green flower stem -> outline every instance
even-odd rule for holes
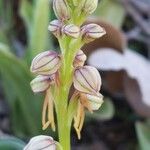
[[[56,91],[55,99],[57,104],[56,103],[57,122],[58,127],[59,141],[63,149],[64,150],[69,150],[71,149],[70,144],[70,133],[72,121],[74,116],[76,112],[73,110],[77,110],[74,108],[78,106],[77,105],[76,101],[70,102],[68,100],[69,93],[73,78],[73,70],[74,72],[73,64],[75,56],[77,52],[82,46],[85,43],[81,43],[81,37],[80,37],[77,39],[72,39],[71,37],[63,36],[60,40],[59,38],[59,43],[62,54],[62,66],[59,73],[60,84],[58,88],[56,88],[57,93]],[[85,17],[80,17],[80,20],[76,18],[76,15],[71,17],[74,18],[71,22],[72,23],[80,26],[83,22],[85,19]]]
[[[73,63],[74,59],[77,52],[80,49],[81,45],[80,39],[72,39],[64,38],[64,39],[59,41],[61,49],[63,52],[62,65],[59,76],[60,76],[60,84],[59,88],[56,88],[57,91],[55,97],[57,98],[55,98],[57,102],[56,106],[57,118],[58,129],[59,137],[59,141],[63,148],[63,150],[70,150],[70,133],[73,116],[74,115],[70,114],[71,111],[69,110],[68,112],[68,99],[70,88],[72,84],[73,70],[74,72]]]
[[[64,150],[68,150],[72,149],[70,147],[70,133],[71,125],[68,124],[67,119],[68,121],[67,114],[66,110],[61,107],[57,114],[58,119],[57,117],[58,123],[57,121],[58,125],[59,141],[63,149]]]

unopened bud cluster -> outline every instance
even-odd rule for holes
[[[98,4],[98,0],[53,0],[53,8],[57,19],[51,21],[47,29],[52,32],[58,40],[61,48],[61,52],[51,51],[53,50],[42,52],[35,57],[32,62],[30,70],[34,74],[38,76],[31,81],[30,85],[34,93],[45,92],[46,94],[43,106],[42,119],[42,123],[44,131],[50,125],[55,132],[55,123],[54,106],[56,111],[56,115],[61,115],[61,113],[57,114],[57,111],[60,110],[67,109],[66,112],[68,112],[69,106],[74,101],[78,102],[76,107],[71,107],[73,112],[75,112],[73,116],[70,114],[64,114],[69,117],[66,118],[66,122],[74,120],[74,126],[78,135],[79,140],[80,138],[80,132],[82,128],[84,120],[85,114],[85,110],[92,112],[99,109],[103,102],[103,96],[99,92],[101,88],[101,77],[97,69],[93,67],[89,66],[84,66],[87,58],[83,51],[80,49],[83,45],[101,37],[106,34],[105,29],[98,25],[93,23],[84,25],[82,25],[84,22],[77,23],[78,19],[85,18],[90,14],[94,12]],[[56,146],[55,141],[50,137],[41,136],[39,137],[33,138],[25,148],[24,150],[36,149],[36,143],[39,149],[43,149],[46,145],[48,149],[55,150]],[[65,99],[69,94],[71,85],[75,86],[74,87],[74,92],[70,100],[65,100],[62,98],[66,95]],[[76,10],[79,13],[77,14],[72,13]],[[69,93],[61,95],[64,91]],[[64,105],[66,107],[59,108]],[[70,116],[72,116],[71,120],[69,120]],[[59,103],[62,105],[57,106]],[[63,104],[62,103],[63,99],[64,100]],[[65,121],[63,124],[65,125]]]
[[[48,28],[58,39],[62,37],[64,35],[74,38],[76,38],[81,37],[84,43],[88,43],[96,39],[101,37],[106,33],[104,29],[100,26],[96,24],[89,24],[82,27],[80,27],[76,25],[73,23],[70,24],[70,19],[72,15],[70,9],[71,11],[71,9],[70,5],[65,1],[67,0],[54,0],[53,2],[53,6],[55,13],[55,14],[58,19],[59,20],[54,20],[51,22],[50,23]],[[98,1],[99,0],[71,0],[73,1],[69,2],[73,4],[75,8],[77,7],[79,11],[78,13],[83,15],[83,13],[85,17],[94,12],[97,7]]]

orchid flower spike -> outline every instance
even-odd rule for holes
[[[55,131],[57,126],[58,131],[59,139],[62,146],[52,138],[51,136],[40,135],[32,138],[29,142],[25,147],[24,150],[62,150],[62,147],[65,150],[70,150],[70,131],[73,119],[74,119],[74,127],[80,140],[81,136],[81,131],[83,127],[85,116],[85,111],[87,110],[91,112],[98,110],[101,106],[103,102],[103,96],[99,92],[101,88],[101,77],[98,71],[95,67],[89,66],[84,66],[85,62],[87,58],[83,51],[80,49],[83,45],[101,37],[106,33],[103,27],[93,23],[85,25],[81,27],[85,20],[87,16],[94,12],[98,4],[98,0],[53,0],[53,8],[57,18],[49,23],[48,29],[58,40],[59,45],[61,54],[59,54],[55,51],[46,51],[39,54],[34,58],[31,64],[30,71],[38,76],[31,81],[30,85],[34,93],[45,92],[45,98],[43,103],[42,118],[42,129],[45,130],[50,126],[54,132]],[[72,96],[70,94],[72,89],[75,90]],[[57,125],[56,127],[55,121],[57,117]],[[71,88],[73,83],[74,88],[75,89]],[[63,124],[61,123],[63,118]]]

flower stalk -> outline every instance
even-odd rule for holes
[[[83,45],[103,36],[106,33],[104,29],[98,25],[92,24],[82,26],[86,17],[90,14],[95,10],[97,6],[98,0],[80,0],[81,4],[78,0],[53,0],[53,5],[54,11],[58,20],[51,21],[48,29],[58,40],[60,47],[60,53],[53,51],[49,51],[43,52],[36,56],[33,60],[31,66],[31,72],[38,75],[31,83],[31,87],[34,93],[41,92],[45,92],[45,98],[43,106],[42,121],[43,131],[50,127],[55,131],[55,129],[58,129],[59,143],[53,145],[53,149],[48,150],[54,150],[58,149],[69,150],[71,149],[70,142],[70,134],[72,122],[74,121],[74,127],[77,133],[78,138],[81,139],[81,131],[84,123],[85,113],[86,109],[92,113],[92,112],[99,109],[103,102],[103,96],[99,93],[101,86],[101,78],[96,68],[89,66],[83,66],[87,58],[83,51],[80,49]],[[70,92],[72,84],[75,90],[71,91],[72,95],[70,99]],[[34,145],[35,141],[32,143],[33,140],[28,143]],[[57,126],[55,123],[57,118]],[[28,150],[28,146],[27,146],[25,150]],[[56,112],[56,118],[54,117]]]

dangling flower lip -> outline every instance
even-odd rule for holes
[[[79,67],[75,70],[74,74],[73,83],[74,81],[74,86],[77,91],[89,94],[97,94],[99,92],[101,85],[101,78],[99,73],[97,69],[93,67],[89,66],[82,66],[84,67]]]
[[[74,127],[77,133],[78,139],[81,139],[81,131],[83,127],[85,117],[85,113],[84,108],[80,102],[79,100],[77,110],[76,114],[77,113],[75,117],[74,115]]]

